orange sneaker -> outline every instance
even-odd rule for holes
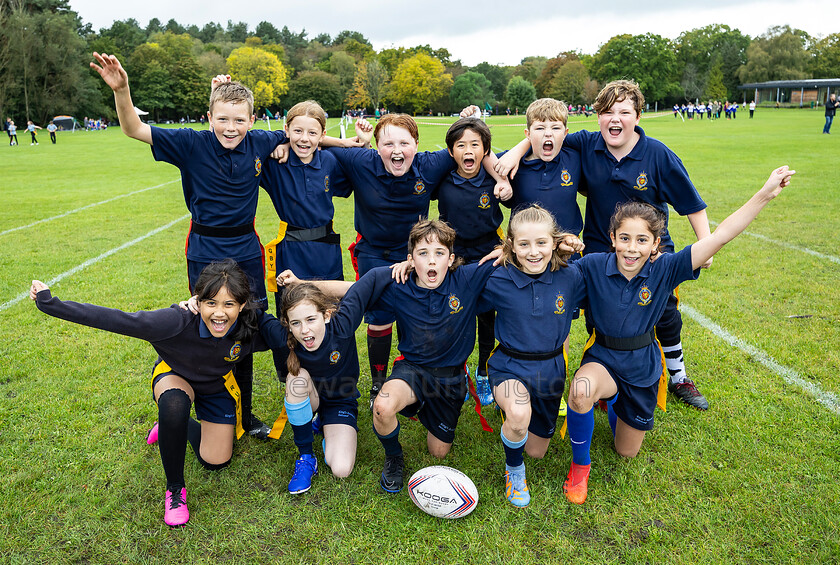
[[[563,487],[567,500],[572,503],[577,504],[583,504],[586,500],[588,488],[588,481],[591,465],[578,465],[572,462],[571,467]]]

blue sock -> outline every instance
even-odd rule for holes
[[[374,428],[375,433],[381,442],[384,448],[386,456],[395,456],[402,455],[403,452],[402,447],[399,441],[399,436],[400,426],[398,422],[396,429],[384,436],[379,434]]]
[[[520,442],[514,442],[510,440],[505,436],[503,426],[501,432],[501,437],[505,453],[506,467],[518,467],[524,464],[524,460],[523,456],[524,448],[528,438],[528,433],[526,432],[525,436]]]
[[[573,462],[578,465],[588,465],[591,463],[590,456],[590,448],[594,427],[594,408],[590,408],[588,412],[584,414],[577,413],[569,407],[567,412],[568,428],[573,456]]]
[[[609,424],[611,428],[614,439],[615,438],[616,430],[617,415],[614,411],[613,406],[616,401],[618,397],[617,394],[612,400],[607,402],[607,411]]]
[[[314,435],[312,429],[311,421],[313,416],[310,399],[306,398],[303,402],[293,404],[286,401],[284,402],[289,423],[291,424],[294,438],[294,442],[298,449],[300,455],[313,455],[313,449]]]

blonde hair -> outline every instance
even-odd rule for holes
[[[241,103],[247,103],[249,110],[249,115],[253,114],[254,99],[252,91],[239,82],[232,81],[219,84],[211,91],[209,103],[209,110],[212,115],[214,107],[217,102],[238,104]]]
[[[540,121],[544,122],[551,121],[559,121],[566,125],[568,116],[568,109],[564,102],[551,98],[542,98],[536,100],[529,105],[526,111],[526,126],[529,130],[534,121]]]
[[[326,130],[326,113],[316,101],[312,100],[308,100],[295,104],[288,112],[286,118],[286,123],[287,127],[297,117],[310,117],[316,119],[322,127],[322,132]]]
[[[607,84],[599,93],[593,105],[595,112],[599,114],[610,109],[616,103],[629,99],[633,102],[636,115],[640,117],[644,103],[644,97],[637,83],[632,80],[614,80]]]
[[[314,305],[317,311],[326,316],[327,312],[336,311],[336,304],[321,290],[315,284],[303,282],[286,288],[281,302],[280,321],[288,330],[287,345],[289,352],[287,359],[287,371],[294,376],[298,375],[301,367],[299,359],[294,351],[298,343],[291,330],[289,323],[288,312],[293,308],[304,302],[308,302]]]
[[[514,241],[517,232],[524,224],[538,224],[545,225],[549,234],[553,238],[554,247],[550,263],[550,271],[555,271],[562,267],[568,266],[568,260],[572,253],[561,251],[557,248],[557,244],[566,236],[574,234],[561,231],[557,225],[553,215],[546,209],[538,205],[531,205],[512,214],[509,223],[507,234],[500,247],[502,251],[501,261],[504,266],[511,263],[521,270],[514,251]]]

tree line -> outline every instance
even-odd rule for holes
[[[374,50],[370,41],[360,32],[345,29],[334,36],[324,33],[310,37],[306,30],[294,31],[263,20],[252,31],[245,22],[207,23],[202,27],[152,19],[144,26],[132,18],[95,31],[72,10],[68,0],[0,0],[0,113],[43,123],[58,113],[114,118],[112,94],[88,67],[92,50],[117,55],[129,74],[134,102],[157,120],[196,117],[206,111],[210,77],[227,73],[253,89],[257,114],[281,111],[304,99],[315,99],[333,116],[347,109],[382,107],[414,113],[448,113],[472,104],[498,111],[523,111],[534,98],[547,96],[561,99],[572,105],[590,105],[602,84],[619,77],[637,80],[648,101],[664,104],[701,99],[736,100],[739,84],[772,80],[839,77],[840,73],[840,33],[815,38],[802,30],[776,25],[754,39],[726,25],[717,24],[690,30],[672,40],[652,33],[614,35],[593,54],[566,51],[553,57],[538,55],[525,57],[517,66],[483,63],[466,67],[446,49],[425,45]]]

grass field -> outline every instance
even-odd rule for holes
[[[186,473],[192,517],[188,527],[171,531],[162,521],[164,479],[157,449],[143,441],[157,414],[148,387],[154,352],[147,343],[66,323],[41,314],[24,295],[32,278],[48,281],[57,297],[130,310],[162,308],[187,296],[184,239],[188,224],[177,168],[154,162],[148,148],[118,132],[60,133],[54,147],[43,133],[40,146],[0,147],[4,202],[0,212],[0,341],[5,362],[0,376],[0,563],[487,563],[712,563],[835,563],[840,561],[840,288],[840,168],[838,135],[821,136],[822,112],[759,110],[753,119],[683,122],[668,115],[642,118],[643,128],[678,152],[708,206],[710,221],[719,222],[757,190],[774,167],[786,163],[798,171],[792,186],[767,208],[746,233],[722,250],[697,282],[681,285],[687,370],[712,403],[706,414],[669,401],[635,460],[623,460],[613,452],[606,416],[597,413],[589,501],[582,507],[567,504],[561,487],[572,456],[567,440],[555,438],[544,460],[526,460],[533,503],[523,511],[513,508],[503,496],[503,459],[497,414],[485,409],[497,433],[484,433],[471,409],[465,406],[452,452],[443,462],[466,472],[477,483],[481,502],[468,518],[446,522],[420,513],[406,494],[384,495],[377,485],[383,455],[366,410],[361,410],[357,467],[347,480],[319,474],[310,493],[293,497],[285,491],[297,455],[288,429],[279,441],[241,440],[229,469],[208,474],[188,451]],[[268,353],[255,358],[255,412],[266,420],[276,416],[283,402]],[[419,422],[402,423],[408,473],[436,462],[425,451],[425,432]],[[508,148],[521,138],[523,118],[490,118],[496,149]],[[351,201],[337,201],[336,225],[347,245],[353,237]],[[256,224],[266,242],[278,222],[269,200],[262,197]],[[420,149],[434,150],[443,144],[445,125],[423,125]],[[689,222],[673,214],[670,227],[678,247],[693,241]],[[571,371],[577,367],[584,340],[582,322],[573,325]],[[362,391],[369,385],[364,337],[359,331]],[[570,131],[597,128],[594,119],[571,118]],[[452,119],[423,119],[442,124]]]

